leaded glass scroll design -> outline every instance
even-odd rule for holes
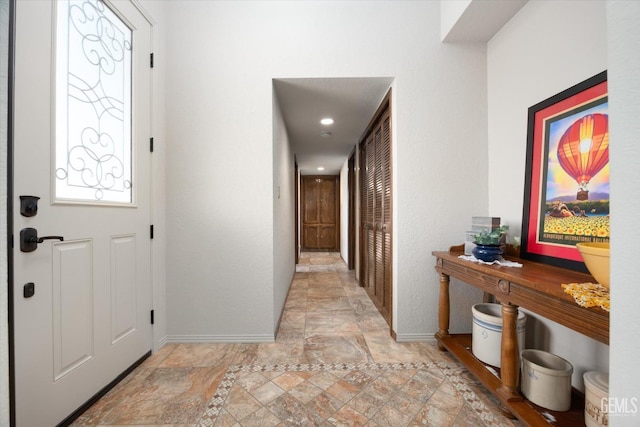
[[[132,30],[100,0],[66,0],[56,2],[57,8],[56,62],[55,163],[55,201],[117,203],[129,204],[133,202],[132,161]]]

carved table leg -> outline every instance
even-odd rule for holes
[[[449,335],[449,321],[450,311],[449,288],[450,279],[448,275],[441,273],[440,276],[439,309],[438,315],[439,325],[439,331],[435,334],[438,339]],[[446,350],[438,340],[438,348],[442,351]]]
[[[501,380],[502,384],[497,391],[501,398],[505,401],[520,401],[522,398],[518,391],[519,367],[519,351],[517,339],[517,323],[518,307],[507,303],[502,303],[502,309],[503,325],[501,343]]]

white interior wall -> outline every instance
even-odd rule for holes
[[[167,56],[171,58],[167,71],[168,161],[167,169],[168,265],[167,299],[169,340],[261,340],[272,336],[274,281],[272,91],[272,78],[394,76],[394,282],[394,327],[400,339],[429,338],[437,328],[438,280],[431,251],[460,242],[472,214],[470,205],[486,211],[486,182],[480,181],[471,191],[466,183],[475,181],[477,158],[486,158],[486,67],[484,46],[442,46],[439,34],[439,3],[404,1],[284,2],[168,1]],[[467,308],[476,297],[462,289],[458,301]],[[470,330],[471,322],[457,322],[454,314],[453,326]]]
[[[282,116],[276,94],[274,89],[273,96],[273,184],[274,191],[273,204],[273,221],[274,239],[273,243],[274,287],[273,317],[274,325],[273,330],[275,334],[278,324],[295,270],[295,237],[294,233],[295,215],[295,199],[294,160],[285,123]]]
[[[640,412],[640,372],[637,368],[638,355],[640,351],[640,342],[637,325],[640,325],[640,312],[636,303],[640,300],[640,288],[638,284],[637,249],[640,238],[640,229],[637,225],[637,214],[640,210],[640,198],[636,197],[637,191],[637,172],[640,168],[640,145],[637,138],[640,133],[640,54],[640,28],[637,24],[640,20],[640,3],[627,1],[608,1],[607,5],[609,101],[611,146],[610,150],[611,172],[611,203],[613,214],[611,220],[612,238],[611,251],[611,311],[610,395],[619,404],[627,404],[629,409],[635,411],[608,417],[611,427],[633,427],[639,425]]]
[[[486,176],[488,166],[481,159],[487,158],[486,75],[486,46],[482,44],[442,44],[439,40],[437,11],[421,16],[422,28],[414,33],[413,37],[424,41],[426,48],[420,49],[421,55],[412,61],[416,82],[411,82],[397,76],[392,87],[392,171],[394,191],[393,198],[393,316],[392,325],[399,341],[431,339],[438,328],[437,316],[439,291],[439,276],[434,270],[435,262],[432,251],[448,250],[451,245],[461,244],[473,216],[488,210],[487,181],[477,178]],[[481,292],[452,278],[450,290],[451,317],[450,333],[471,332],[471,305],[481,301]],[[436,9],[431,3],[427,2],[431,9]],[[418,107],[412,109],[412,102]]]
[[[167,66],[167,129],[169,140],[167,174],[168,259],[167,284],[168,331],[169,341],[269,341],[273,339],[274,296],[273,215],[273,156],[272,75],[263,74],[262,51],[268,47],[253,31],[269,22],[258,15],[244,16],[231,13],[234,6],[223,7],[223,2],[167,2],[168,22],[167,51],[171,61]]]
[[[510,225],[513,235],[520,235],[521,227],[527,133],[527,115],[529,107],[606,69],[607,65],[607,31],[605,1],[566,1],[544,2],[531,1],[488,43],[488,97],[489,115],[488,119],[489,151],[488,163],[489,197],[489,215],[503,217],[503,223]],[[609,370],[609,347],[547,320],[530,314],[534,328],[529,327],[527,345],[560,355],[574,365],[573,383],[579,390],[583,388],[582,374],[588,370]],[[612,147],[616,147],[616,141],[612,136]],[[617,213],[612,203],[613,217]]]

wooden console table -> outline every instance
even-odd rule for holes
[[[565,293],[560,284],[595,282],[590,275],[508,256],[507,259],[523,263],[523,268],[482,264],[458,258],[463,254],[463,246],[454,246],[447,252],[432,252],[436,259],[435,269],[440,275],[439,318],[439,330],[436,334],[439,348],[450,352],[490,391],[499,398],[506,413],[515,417],[528,426],[552,426],[540,413],[547,412],[557,418],[556,426],[584,425],[584,397],[574,393],[570,410],[566,412],[551,411],[539,407],[523,398],[518,389],[519,365],[516,324],[519,306],[603,343],[609,344],[609,313],[599,308],[586,308],[578,306],[570,295]],[[493,295],[502,305],[503,324],[501,348],[501,367],[498,378],[487,369],[486,365],[474,357],[471,351],[471,334],[449,334],[449,319],[450,315],[449,278],[453,277]]]

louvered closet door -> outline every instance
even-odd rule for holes
[[[391,285],[392,281],[391,270],[392,263],[391,252],[392,244],[391,223],[392,204],[391,191],[391,136],[390,117],[387,111],[387,115],[383,118],[382,129],[381,152],[382,162],[382,187],[383,191],[382,198],[383,211],[381,216],[382,222],[382,239],[381,239],[384,270],[383,291],[383,305],[390,315],[391,309],[391,300],[392,292]]]
[[[368,293],[371,293],[369,287],[375,277],[375,262],[374,249],[375,249],[373,209],[374,205],[373,197],[375,187],[373,177],[373,172],[374,168],[373,161],[373,156],[367,156],[366,153],[373,152],[373,136],[369,136],[366,141],[363,155],[365,168],[363,183],[362,224],[364,244],[364,260],[363,267],[364,276],[362,282]]]
[[[391,314],[391,220],[392,215],[391,196],[391,135],[390,112],[388,106],[378,117],[361,146],[362,162],[365,166],[362,176],[362,221],[363,239],[362,243],[363,265],[361,281],[372,300],[385,319],[389,322]]]
[[[374,195],[375,205],[374,211],[375,227],[375,272],[374,295],[384,311],[384,272],[385,264],[384,259],[383,230],[383,217],[384,209],[383,198],[384,178],[382,156],[383,145],[382,142],[382,126],[378,125],[374,134],[374,175],[375,191]]]

